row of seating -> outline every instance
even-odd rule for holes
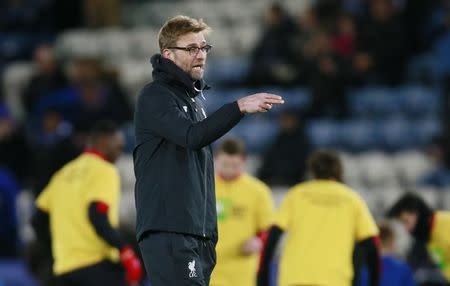
[[[438,90],[420,85],[406,85],[394,88],[389,88],[381,86],[369,86],[364,88],[351,90],[347,97],[349,108],[349,112],[352,118],[357,118],[376,119],[390,117],[421,118],[438,116],[441,111],[443,99],[442,94]],[[308,89],[302,88],[287,88],[261,87],[259,88],[221,89],[217,90],[213,89],[207,93],[207,102],[208,108],[212,111],[222,104],[231,100],[235,100],[244,95],[262,91],[266,92],[270,92],[282,95],[286,100],[286,104],[280,108],[274,109],[275,113],[286,108],[293,108],[301,110],[307,109],[310,105],[312,101],[312,96]]]
[[[217,27],[230,26],[244,27],[250,24],[258,23],[262,22],[265,9],[273,2],[269,0],[252,0],[246,1],[244,6],[239,0],[214,1],[192,0],[190,1],[178,1],[176,5],[168,1],[155,1],[143,3],[128,3],[123,6],[123,17],[124,21],[127,26],[159,26],[168,18],[180,14],[187,15],[198,18],[203,18],[215,31]],[[287,0],[279,1],[293,14],[304,9],[309,5],[308,1]]]
[[[450,209],[450,185],[447,189],[417,184],[421,179],[435,168],[434,163],[422,152],[410,150],[391,154],[380,152],[366,152],[359,154],[355,154],[339,151],[344,167],[344,182],[350,186],[364,198],[372,212],[378,217],[382,217],[387,208],[405,191],[417,191],[435,208]],[[122,180],[123,193],[120,210],[122,221],[132,229],[134,225],[134,187],[135,179],[132,169],[133,163],[130,154],[122,157],[117,164]],[[261,165],[262,157],[251,155],[247,161],[247,170],[254,175]],[[273,197],[278,206],[289,186],[272,186]]]
[[[390,154],[377,151],[373,151],[356,154],[340,151],[339,153],[343,163],[345,172],[344,181],[357,190],[377,193],[381,190],[392,190],[395,192],[401,192],[402,190],[415,189],[421,179],[435,168],[434,163],[422,152],[410,150]],[[132,155],[123,155],[117,164],[122,178],[122,184],[124,189],[134,189],[135,179],[133,171]],[[247,161],[247,169],[251,174],[255,174],[260,167],[262,162],[262,156],[258,155],[250,155]]]
[[[382,119],[376,120],[354,119],[342,121],[332,120],[317,120],[309,122],[306,126],[308,136],[313,146],[339,148],[351,151],[363,151],[380,149],[388,151],[395,151],[407,149],[422,148],[426,147],[431,142],[432,138],[440,132],[441,128],[441,124],[439,119],[434,117],[413,120],[409,120],[402,118]]]

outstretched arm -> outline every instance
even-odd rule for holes
[[[257,286],[268,286],[270,277],[270,266],[277,244],[280,238],[283,233],[283,230],[277,226],[272,226],[269,232],[265,246],[263,252],[261,256],[261,260],[260,269],[258,273],[257,282]]]

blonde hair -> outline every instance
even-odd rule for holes
[[[205,32],[206,34],[210,32],[211,28],[201,19],[197,19],[182,15],[178,15],[168,20],[162,27],[159,32],[158,37],[159,47],[161,52],[165,49],[169,47],[175,46],[177,41],[179,37],[192,32],[194,33]]]

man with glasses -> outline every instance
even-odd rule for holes
[[[223,135],[239,122],[246,113],[268,112],[274,104],[284,103],[280,96],[264,93],[254,94],[225,105],[207,117],[203,104],[203,91],[210,88],[202,81],[207,55],[212,47],[206,43],[205,36],[209,31],[209,26],[202,21],[184,16],[178,16],[166,21],[159,33],[160,54],[154,55],[151,60],[153,67],[153,82],[145,86],[139,96],[136,107],[135,118],[136,146],[134,150],[134,164],[136,177],[137,237],[149,278],[151,286],[209,285],[210,276],[215,264],[215,245],[217,241],[217,224],[215,200],[213,159],[210,144]]]

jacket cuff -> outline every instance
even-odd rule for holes
[[[230,113],[234,116],[240,116],[240,118],[244,117],[245,115],[245,113],[241,112],[237,101],[235,101],[229,104],[229,106],[230,104],[232,108],[230,108]]]

